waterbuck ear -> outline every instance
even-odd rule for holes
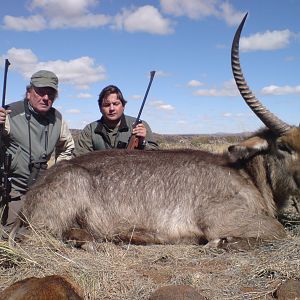
[[[268,149],[269,146],[267,140],[263,138],[256,136],[255,136],[241,142],[238,144],[230,146],[228,148],[229,157],[232,162],[236,162],[236,161],[245,159],[249,158],[262,151]]]
[[[283,144],[287,145],[290,149],[296,152],[300,153],[300,128],[298,127],[294,127],[282,136],[278,138],[277,142]]]

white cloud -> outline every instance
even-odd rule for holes
[[[228,46],[225,44],[217,44],[216,47],[218,49],[227,49]]]
[[[271,86],[264,87],[261,92],[262,94],[267,95],[277,95],[294,94],[299,94],[300,92],[300,85],[292,87],[293,86],[283,86],[269,85]]]
[[[79,114],[80,112],[80,110],[78,109],[70,109],[65,111],[68,113],[71,114]]]
[[[54,29],[63,28],[95,28],[100,27],[106,25],[110,23],[111,17],[103,15],[99,15],[89,14],[88,15],[72,17],[73,18],[58,17],[54,18],[49,21],[49,24],[50,28]]]
[[[172,33],[175,30],[173,30],[171,21],[163,17],[158,10],[154,6],[146,5],[141,7],[130,10],[126,9],[120,14],[115,17],[115,23],[112,27],[119,30],[123,29],[129,32],[146,32],[154,34],[158,34],[163,35]]]
[[[91,12],[91,8],[100,2],[96,0],[33,0],[28,4],[28,9],[35,14],[28,17],[20,16],[4,16],[3,28],[19,31],[40,31],[46,29],[71,28],[95,28],[102,27],[109,24],[113,29],[124,30],[130,32],[144,32],[161,35],[173,33],[173,23],[168,19],[163,17],[157,8],[151,5],[147,5],[136,8],[129,9],[125,9],[119,14],[113,16],[102,14],[95,14]]]
[[[160,0],[161,7],[164,12],[170,14],[177,16],[187,16],[192,19],[200,19],[209,16],[214,15],[218,12],[216,10],[216,6],[217,0],[208,0],[210,1],[204,0]]]
[[[222,1],[218,0],[160,0],[161,7],[163,12],[173,15],[177,17],[182,16],[186,16],[189,18],[197,20],[212,16],[224,20],[227,24],[231,26],[239,24],[245,13],[241,12],[235,10],[233,6],[227,2]]]
[[[29,3],[29,8],[32,10],[36,9],[40,9],[43,13],[49,16],[79,16],[83,14],[88,13],[89,9],[88,10],[89,6],[93,6],[97,4],[97,0],[42,0],[32,0],[30,4]]]
[[[13,68],[23,75],[25,78],[29,79],[34,72],[43,69],[51,70],[58,75],[60,82],[66,83],[74,85],[78,88],[88,88],[89,84],[102,81],[102,80],[106,79],[106,71],[104,67],[100,65],[95,65],[94,59],[86,56],[67,61],[60,60],[48,61],[45,62],[39,61],[38,57],[29,49],[24,49],[10,48],[5,56],[11,63]]]
[[[263,33],[257,33],[251,36],[247,37],[241,37],[240,42],[240,50],[246,52],[246,51],[267,50],[271,50],[280,49],[286,47],[289,43],[290,40],[293,35],[293,33],[288,30],[284,30],[280,31],[267,31]]]
[[[150,105],[154,107],[159,110],[171,111],[175,109],[172,105],[164,103],[163,101],[154,101],[150,102]]]
[[[115,16],[103,14],[96,14],[92,13],[92,8],[96,6],[101,1],[93,0],[32,0],[27,7],[32,14],[27,17],[6,15],[3,20],[3,28],[19,31],[40,31],[46,29],[71,28],[96,28],[111,25],[111,28],[118,30],[124,30],[130,32],[144,32],[152,34],[164,35],[173,33],[175,22],[163,16],[161,12],[155,7],[151,5],[146,5],[123,10],[123,11]],[[167,13],[177,17],[182,16],[186,16],[192,19],[201,19],[211,16],[223,19],[228,25],[235,25],[240,22],[244,13],[236,11],[230,3],[224,3],[219,0],[160,0],[162,13]]]
[[[52,29],[63,28],[94,28],[106,25],[110,23],[113,17],[101,14],[92,14],[89,10],[89,8],[97,4],[97,0],[63,0],[65,1],[57,0],[33,0],[27,7],[32,11],[39,10],[39,14],[32,15],[28,17],[24,17],[4,16],[4,28],[20,31],[40,31],[48,28]]]
[[[93,98],[93,95],[92,95],[88,93],[79,93],[76,97],[76,98],[83,99]]]
[[[200,89],[194,92],[193,94],[196,96],[207,96],[211,97],[222,96],[235,96],[239,95],[239,92],[234,81],[235,80],[230,80],[223,83],[223,86],[219,89],[215,88],[207,89]]]
[[[130,32],[144,32],[162,35],[169,34],[174,32],[174,21],[164,17],[158,9],[151,5],[147,5],[135,8],[125,9],[120,13],[115,16],[100,14],[93,14],[90,10],[100,2],[96,0],[32,0],[27,7],[32,14],[27,17],[21,16],[12,16],[6,15],[3,20],[3,28],[19,31],[40,31],[46,29],[71,28],[96,28],[111,24],[112,29],[123,30]],[[160,0],[162,12],[170,14],[177,17],[182,16],[186,16],[192,19],[202,19],[209,16],[213,16],[224,20],[228,25],[235,25],[239,23],[244,13],[238,12],[228,3],[224,3],[219,0]]]
[[[251,112],[249,113],[235,113],[230,112],[226,112],[222,113],[222,115],[224,118],[229,118],[237,120],[239,119],[252,118],[256,116]]]
[[[190,80],[187,84],[188,87],[197,87],[202,86],[205,84],[197,80]]]
[[[295,56],[288,56],[284,58],[284,60],[289,62],[298,61],[299,59],[299,57]]]
[[[56,71],[57,76],[59,77],[62,82],[69,83],[75,85],[80,88],[88,88],[88,84],[103,81],[106,77],[105,68],[100,65],[96,66],[93,59],[89,57],[85,56],[79,58],[67,61],[58,60],[54,61],[49,61],[45,63],[39,63],[39,69],[45,68],[44,65],[53,70]]]
[[[36,55],[29,49],[22,49],[12,48],[7,51],[7,54],[6,54],[2,56],[8,58],[11,63],[11,68],[13,68],[20,72],[20,73],[24,75],[25,78],[29,78],[31,76],[32,68],[33,70],[38,62],[38,59]]]
[[[234,26],[239,24],[243,18],[245,14],[245,12],[235,11],[234,7],[229,3],[227,2],[223,2],[225,3],[221,3],[220,8],[221,12],[220,15],[222,19],[224,19],[227,24],[231,26]]]
[[[131,99],[136,100],[141,100],[142,98],[142,96],[140,95],[133,95],[132,94]]]
[[[9,29],[17,31],[40,31],[46,29],[47,25],[46,20],[40,15],[33,15],[27,18],[23,17],[4,16],[4,20],[3,18],[4,23],[3,27],[6,29]]]
[[[155,76],[158,77],[169,77],[172,75],[170,73],[162,70],[158,70],[157,72],[156,70]]]

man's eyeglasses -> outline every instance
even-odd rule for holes
[[[55,99],[57,95],[57,91],[55,89],[48,87],[33,87],[35,92],[40,96],[42,97],[46,95],[48,95],[48,98],[52,100],[54,100]]]

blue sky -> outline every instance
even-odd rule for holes
[[[246,105],[235,87],[230,64],[230,48],[235,31],[245,13],[249,13],[241,38],[240,53],[242,69],[251,89],[267,108],[288,123],[298,125],[300,120],[300,0],[230,0],[226,1],[212,0],[100,0],[11,0],[1,2],[1,33],[0,56],[3,62],[0,68],[3,74],[4,59],[8,58],[11,63],[8,75],[6,98],[7,103],[22,99],[31,74],[40,69],[52,70],[58,75],[60,82],[59,97],[53,105],[61,111],[71,128],[81,129],[89,122],[99,119],[100,115],[97,104],[97,97],[102,88],[110,84],[118,85],[127,101],[126,114],[137,116],[149,79],[150,71],[155,70],[156,74],[141,117],[149,123],[154,132],[164,134],[190,134],[253,131],[263,125]]]

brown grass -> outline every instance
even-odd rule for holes
[[[230,251],[206,249],[202,246],[190,245],[165,245],[137,246],[129,244],[117,245],[110,243],[97,244],[97,253],[90,253],[82,250],[71,248],[43,232],[35,232],[26,242],[18,243],[14,249],[10,249],[5,241],[0,243],[0,290],[19,280],[33,276],[41,277],[53,274],[65,275],[72,279],[84,289],[85,299],[141,300],[147,299],[154,290],[161,286],[172,284],[185,284],[193,286],[203,295],[210,299],[269,299],[276,288],[286,279],[299,279],[300,269],[300,227],[299,216],[291,205],[283,214],[284,222],[289,233],[289,237],[285,240],[265,244],[255,249],[247,251]],[[225,140],[219,141],[207,139],[205,144],[203,139],[192,137],[181,138],[181,141],[165,140],[160,142],[162,148],[175,147],[185,148],[192,147],[207,149],[217,146],[213,151],[223,151],[229,142]]]
[[[219,153],[224,151],[230,145],[238,142],[242,140],[242,139],[249,134],[230,135],[226,136],[216,135],[212,136],[206,135],[162,135],[154,134],[155,138],[158,142],[161,149],[176,149],[181,148],[194,149],[198,149],[208,151],[215,153]]]

